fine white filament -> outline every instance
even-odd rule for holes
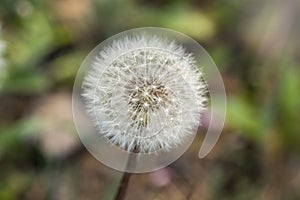
[[[185,138],[195,133],[199,125],[201,115],[205,107],[207,88],[201,71],[196,64],[194,56],[190,54],[181,46],[164,38],[160,38],[156,36],[149,36],[145,34],[125,37],[115,41],[100,52],[95,59],[90,69],[85,76],[82,87],[83,89],[82,95],[84,98],[87,110],[95,125],[100,135],[104,136],[109,142],[118,146],[124,150],[132,152],[147,153],[156,152],[160,150],[169,151],[173,148],[182,143]]]

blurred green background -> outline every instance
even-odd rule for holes
[[[166,168],[157,172],[133,175],[130,183],[127,199],[147,199],[240,200],[256,199],[267,200],[300,200],[300,56],[300,2],[296,0],[281,1],[277,0],[250,1],[240,0],[185,0],[54,0],[0,0],[1,46],[0,61],[5,63],[1,69],[0,115],[0,199],[8,200],[12,199],[113,199],[122,173],[106,167],[93,158],[82,146],[77,136],[72,119],[71,100],[72,87],[76,73],[81,63],[89,51],[102,41],[115,34],[128,29],[146,26],[155,26],[169,28],[182,32],[198,41],[209,53],[217,64],[224,80],[228,101],[226,124],[221,137],[216,146],[206,159],[198,160],[197,154],[205,132],[200,130],[193,144],[181,158]]]

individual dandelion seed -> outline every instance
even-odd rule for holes
[[[87,110],[95,125],[100,134],[106,138],[110,142],[125,150],[132,152],[134,150],[141,153],[147,153],[156,152],[161,150],[168,151],[180,144],[189,136],[193,134],[198,125],[202,113],[205,108],[206,94],[207,88],[203,78],[203,74],[196,64],[194,56],[186,51],[182,46],[165,38],[143,34],[138,34],[131,37],[127,36],[115,41],[100,52],[93,62],[90,70],[86,74],[82,85],[83,89],[82,97],[84,97]]]

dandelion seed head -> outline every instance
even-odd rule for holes
[[[201,115],[205,107],[205,100],[206,86],[203,80],[203,75],[197,66],[193,55],[188,53],[182,46],[163,38],[152,36],[147,36],[142,34],[117,40],[102,50],[92,64],[91,70],[86,75],[83,84],[83,94],[88,112],[99,132],[102,135],[110,142],[128,151],[132,151],[135,149],[142,153],[149,153],[161,150],[167,151],[180,144],[188,136],[194,134],[195,129],[197,129]]]

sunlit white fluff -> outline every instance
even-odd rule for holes
[[[194,134],[198,127],[201,114],[204,109],[206,87],[203,81],[203,75],[196,65],[193,55],[186,52],[186,50],[181,46],[164,38],[160,38],[155,36],[140,35],[129,37],[125,37],[114,42],[101,51],[95,59],[90,69],[87,73],[84,79],[82,96],[84,97],[87,109],[90,116],[93,120],[100,134],[104,136],[110,142],[128,151],[143,152],[145,153],[156,152],[160,150],[166,151],[170,150],[183,142],[185,138]]]

